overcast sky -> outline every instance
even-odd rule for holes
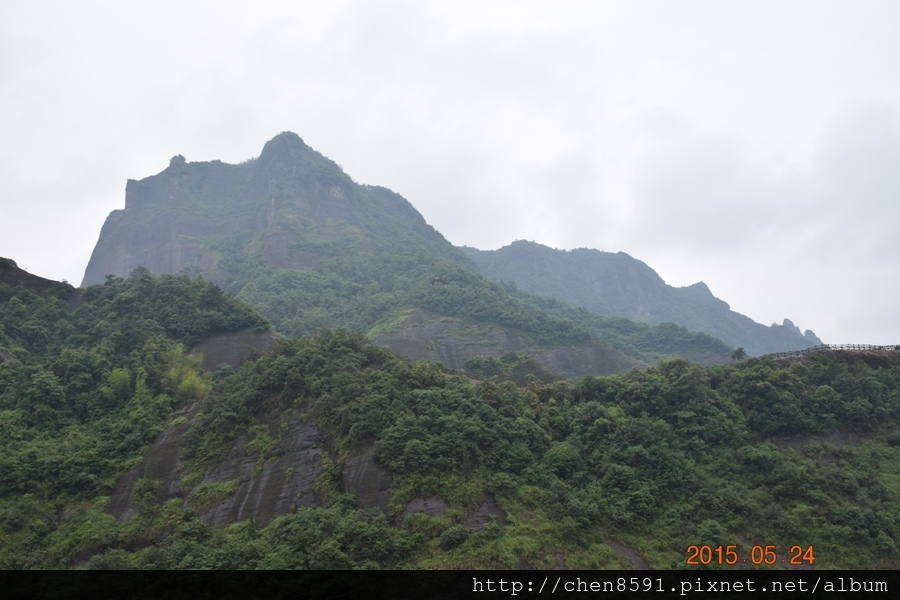
[[[125,181],[157,174],[178,153],[193,161],[237,162],[258,155],[266,141],[281,131],[292,130],[362,183],[384,185],[405,196],[451,243],[491,250],[524,238],[562,249],[585,247],[626,252],[650,265],[672,286],[703,281],[735,310],[765,324],[788,318],[831,343],[900,343],[900,3],[892,1],[465,1],[101,2],[0,2],[0,252],[34,274],[79,284],[107,213],[124,207]]]

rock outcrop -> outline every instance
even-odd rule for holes
[[[239,439],[226,459],[213,471],[206,475],[198,487],[212,483],[234,482],[235,491],[208,507],[202,507],[201,517],[211,526],[219,527],[252,518],[257,525],[264,526],[277,516],[291,513],[298,507],[319,507],[327,505],[327,499],[315,490],[315,481],[321,474],[321,458],[327,451],[328,440],[319,431],[314,422],[304,423],[293,420],[277,448],[267,460],[247,451],[247,438]],[[185,506],[191,507],[193,500],[189,497]]]
[[[432,517],[437,517],[442,516],[448,507],[447,503],[439,497],[433,496],[428,498],[415,498],[409,501],[406,508],[401,515],[401,520],[406,517],[413,514],[425,514]]]
[[[167,430],[148,448],[140,465],[120,475],[106,510],[120,522],[129,521],[136,513],[135,488],[139,478],[149,477],[157,487],[156,501],[162,504],[174,498],[181,498],[186,508],[192,508],[212,527],[221,527],[251,518],[260,526],[264,526],[277,516],[290,513],[298,507],[325,506],[328,501],[315,488],[315,482],[321,473],[321,459],[328,452],[329,440],[318,429],[314,422],[291,421],[280,442],[268,457],[261,457],[247,449],[247,437],[238,438],[222,461],[198,481],[187,483],[187,471],[180,458],[180,443],[183,435],[193,423],[198,408],[196,404],[186,415],[186,421]],[[216,489],[213,494],[205,493]]]
[[[257,352],[262,353],[269,349],[277,338],[274,333],[257,331],[253,329],[245,329],[235,332],[228,332],[212,335],[195,346],[192,351],[202,353],[202,369],[209,371],[213,371],[223,364],[238,366]]]
[[[183,436],[192,424],[194,418],[199,410],[199,403],[195,403],[180,414],[182,422],[164,431],[144,453],[144,458],[140,465],[121,474],[111,495],[106,511],[111,514],[120,522],[127,522],[133,517],[137,509],[134,493],[138,480],[145,476],[157,483],[157,501],[161,504],[181,495],[179,485],[183,471],[180,455],[180,445]]]
[[[392,481],[389,473],[375,461],[374,453],[371,449],[356,456],[347,458],[344,463],[342,473],[342,483],[344,490],[357,496],[357,508],[377,508],[383,511],[387,510]]]
[[[156,500],[160,505],[178,497],[186,507],[193,510],[212,527],[222,527],[252,518],[256,526],[265,526],[275,518],[292,512],[301,507],[326,507],[330,500],[316,487],[317,480],[322,474],[322,460],[326,455],[335,460],[330,451],[331,440],[319,430],[315,421],[291,420],[281,435],[280,443],[264,457],[251,450],[246,436],[238,437],[219,464],[199,478],[189,473],[180,458],[180,446],[183,435],[193,424],[200,405],[195,405],[183,413],[180,423],[163,432],[145,452],[142,464],[120,475],[106,510],[120,522],[127,522],[135,515],[138,505],[135,498],[135,490],[140,479],[146,477],[152,479],[157,490]],[[370,449],[344,459],[341,474],[342,491],[356,495],[359,508],[376,508],[386,512],[391,491],[391,475],[375,461],[374,452]]]
[[[453,318],[439,318],[420,310],[413,313],[408,317],[405,326],[395,331],[380,333],[373,336],[372,341],[403,357],[439,361],[452,370],[461,370],[466,361],[478,355],[498,357],[509,351],[523,351],[533,356],[550,370],[564,377],[580,377],[588,374],[605,375],[648,366],[605,345],[595,342],[547,349],[529,343],[520,335],[494,327],[468,324]]]
[[[471,530],[481,530],[490,522],[503,527],[506,523],[506,512],[497,504],[493,495],[485,491],[484,498],[477,508],[465,522],[466,527]],[[414,498],[410,500],[400,517],[401,522],[407,516],[415,514],[423,514],[433,517],[441,517],[449,507],[445,501],[436,495],[428,498]]]
[[[450,369],[460,369],[467,360],[478,355],[498,356],[511,351],[524,351],[548,370],[567,376],[611,374],[691,350],[691,344],[706,345],[704,361],[727,362],[733,349],[714,340],[683,337],[659,351],[632,343],[624,329],[610,335],[593,324],[571,325],[578,320],[566,307],[549,308],[487,281],[461,249],[455,247],[423,219],[408,201],[386,188],[355,183],[337,164],[309,147],[295,133],[283,132],[267,142],[258,158],[234,166],[219,161],[189,162],[179,154],[159,174],[126,184],[125,208],[110,213],[85,272],[83,285],[103,283],[108,275],[127,277],[140,266],[156,274],[184,273],[209,279],[257,308],[283,334],[304,335],[323,325],[371,332],[373,341],[409,358],[441,361]],[[437,319],[393,327],[401,314],[423,310],[436,314]],[[634,297],[641,313],[653,310],[653,297]]]

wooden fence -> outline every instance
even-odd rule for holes
[[[771,353],[763,356],[767,358],[777,358],[799,356],[818,352],[843,350],[846,351],[895,351],[900,350],[900,345],[878,345],[856,344],[823,344],[800,350]]]

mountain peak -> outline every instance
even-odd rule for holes
[[[261,160],[275,156],[281,156],[293,154],[294,152],[308,149],[308,147],[299,135],[293,132],[288,131],[284,131],[275,136],[265,144],[260,157]]]
[[[126,278],[132,270],[142,265],[154,273],[177,273],[185,269],[222,283],[238,269],[230,258],[248,254],[273,267],[306,269],[334,256],[337,248],[365,248],[368,253],[382,247],[394,247],[398,238],[419,243],[437,255],[462,259],[444,238],[432,229],[406,200],[388,191],[358,185],[333,161],[309,146],[295,133],[286,130],[267,141],[258,159],[232,166],[220,161],[188,162],[180,155],[173,157],[165,171],[140,180],[131,180],[126,187],[125,210],[113,211],[107,219],[85,273],[84,285],[103,283],[106,273]]]
[[[784,318],[781,327],[801,335],[801,331],[790,319]]]
[[[267,144],[276,143],[291,144],[305,147],[306,145],[300,136],[294,132],[290,131],[283,131],[272,138]]]
[[[711,291],[705,282],[699,281],[683,289],[696,293],[703,295],[703,296],[714,297],[713,293]]]
[[[264,145],[257,164],[257,176],[267,183],[273,179],[293,178],[299,175],[306,178],[318,178],[330,180],[333,184],[339,181],[347,182],[348,178],[339,165],[304,143],[301,137],[295,133],[286,131],[275,136]]]

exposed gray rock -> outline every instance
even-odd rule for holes
[[[635,550],[625,545],[610,539],[608,539],[604,542],[611,548],[620,555],[628,559],[636,570],[649,570],[649,566],[645,559]]]
[[[241,438],[236,441],[228,455],[215,469],[204,477],[201,483],[236,481],[237,485],[235,491],[204,510],[201,516],[212,527],[220,527],[252,517],[258,525],[264,526],[277,516],[287,514],[302,506],[326,506],[326,499],[314,489],[314,484],[321,472],[321,457],[327,452],[328,440],[318,429],[314,422],[303,423],[293,420],[271,457],[260,465],[259,457],[246,451],[247,438]],[[128,521],[137,512],[133,497],[135,484],[145,474],[160,483],[156,499],[162,504],[187,492],[186,509],[192,506],[190,491],[180,489],[179,485],[185,473],[179,458],[179,449],[182,436],[191,425],[197,410],[196,404],[188,414],[188,421],[165,431],[147,450],[141,465],[122,474],[117,483],[106,510],[120,522]]]
[[[228,364],[236,368],[250,357],[254,351],[264,352],[269,349],[278,337],[272,332],[262,332],[251,328],[247,328],[240,331],[216,334],[212,335],[195,346],[192,351],[203,353],[202,368],[208,371],[216,370],[220,364]]]
[[[567,377],[579,377],[590,374],[603,375],[627,371],[634,367],[641,368],[647,365],[603,344],[595,342],[567,347],[557,347],[549,350],[536,347],[514,333],[487,326],[475,325],[453,318],[436,318],[422,310],[416,310],[408,318],[405,327],[395,331],[381,333],[372,337],[373,343],[383,346],[402,357],[438,361],[452,370],[462,370],[465,361],[479,355],[499,357],[509,351],[523,351],[531,354],[550,370]]]
[[[437,496],[433,496],[426,499],[415,498],[410,501],[401,516],[401,520],[409,514],[423,513],[429,516],[435,517],[443,515],[448,507],[447,503]]]
[[[485,497],[482,503],[466,524],[470,530],[482,529],[486,525],[492,521],[501,526],[506,525],[506,513],[497,504],[493,495],[489,493],[485,493]]]
[[[120,524],[129,521],[134,515],[136,511],[132,496],[134,487],[141,474],[140,467],[126,471],[120,475],[106,508],[106,512],[113,515]]]
[[[422,359],[443,362],[450,370],[461,370],[466,361],[478,355],[498,356],[509,351],[526,350],[526,343],[518,336],[488,327],[468,326],[460,320],[448,318],[436,319],[424,311],[414,311],[408,321],[408,326],[400,330],[373,336],[373,343],[383,346],[403,357],[414,359]]]
[[[210,526],[219,527],[251,518],[260,526],[265,526],[275,517],[293,512],[296,507],[320,507],[326,505],[326,499],[314,489],[314,483],[321,473],[321,458],[326,452],[327,439],[320,433],[314,422],[304,423],[292,421],[287,432],[272,456],[262,464],[258,471],[259,457],[246,451],[246,438],[239,439],[226,459],[216,469],[205,477],[201,483],[238,481],[237,490],[231,495],[211,507],[200,515]]]
[[[111,514],[120,522],[129,521],[136,511],[133,496],[134,487],[138,480],[145,475],[161,483],[157,495],[157,501],[163,503],[179,495],[178,484],[180,480],[181,466],[179,451],[182,437],[191,425],[200,405],[196,403],[186,410],[182,416],[188,420],[163,432],[145,452],[143,461],[138,467],[127,471],[120,475],[105,511]]]
[[[582,377],[586,375],[608,375],[627,371],[633,368],[644,368],[646,364],[598,343],[591,343],[568,347],[558,347],[548,351],[534,353],[536,359],[554,371],[568,377]]]
[[[372,449],[359,455],[346,459],[342,472],[342,482],[344,490],[357,496],[358,508],[377,508],[386,511],[390,496],[391,480],[390,474],[376,463]]]

